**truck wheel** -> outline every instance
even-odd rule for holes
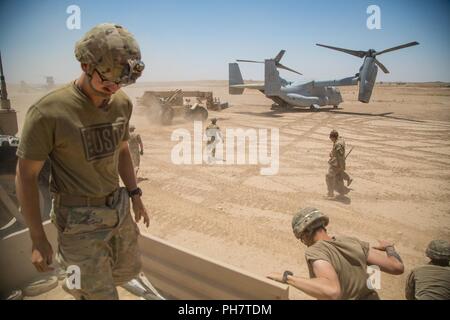
[[[197,107],[195,110],[191,111],[191,119],[198,121],[203,121],[207,119],[208,117],[208,112],[205,108],[201,107]]]
[[[169,107],[168,107],[161,109],[161,117],[160,117],[162,125],[170,125],[174,116],[174,112],[173,108]]]
[[[205,108],[201,107],[199,110],[200,116],[201,116],[201,120],[203,120],[203,121],[207,119],[208,119],[208,112]]]

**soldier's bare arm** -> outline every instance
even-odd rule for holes
[[[385,241],[380,241],[379,245],[369,249],[367,261],[368,265],[375,265],[379,266],[382,271],[390,274],[397,275],[403,274],[404,270],[404,266],[399,255],[395,250],[393,244]]]
[[[21,212],[29,228],[32,242],[32,254],[31,261],[39,272],[44,272],[54,269],[48,266],[52,264],[53,251],[43,228],[40,212],[38,185],[38,176],[44,164],[44,161],[38,161],[23,159],[19,158],[16,171],[16,188],[17,194],[21,207]]]
[[[137,188],[136,176],[135,175],[131,157],[127,141],[123,141],[120,147],[118,167],[119,174],[125,186],[129,191],[133,190]],[[139,195],[134,195],[131,199],[136,222],[139,222],[142,217],[147,227],[149,226],[149,217],[146,210],[141,198]]]
[[[322,260],[317,260],[313,262],[313,270],[316,277],[309,279],[295,276],[287,275],[287,283],[295,287],[309,295],[321,300],[336,300],[341,298],[341,289],[337,273],[333,267],[329,262]],[[273,273],[266,276],[269,278],[281,282],[283,274]]]

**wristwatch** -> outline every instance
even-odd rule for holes
[[[287,283],[287,279],[288,281],[287,277],[290,275],[293,276],[293,272],[286,270],[286,272],[285,270],[283,274],[282,281],[283,283]]]
[[[141,198],[142,194],[142,190],[138,187],[137,188],[128,192],[129,197],[133,197],[135,195],[139,195]]]

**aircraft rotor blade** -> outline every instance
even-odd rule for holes
[[[389,71],[380,61],[375,58],[374,60],[377,65],[381,68],[384,73],[388,74],[389,72]]]
[[[401,49],[416,45],[420,44],[419,43],[415,41],[413,42],[412,42],[405,44],[394,47],[387,49],[384,50],[380,52],[377,52],[376,55],[380,55],[384,53],[390,52],[392,51]]]
[[[276,56],[274,59],[277,63],[280,62],[280,61],[285,53],[286,52],[285,50],[281,50]]]
[[[256,63],[265,63],[262,61],[246,60],[238,59],[235,61],[239,62],[243,62]]]
[[[319,46],[335,50],[343,52],[361,58],[365,57],[367,53],[366,51],[358,51],[354,50],[346,49],[335,47],[330,46],[321,44],[317,44],[315,45]]]
[[[297,74],[301,75],[303,74],[299,72],[283,65],[279,63],[276,63],[276,66],[281,69],[287,70]]]

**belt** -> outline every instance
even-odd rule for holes
[[[56,203],[63,206],[88,206],[86,207],[94,206],[98,206],[111,205],[114,197],[112,192],[110,195],[102,197],[90,197],[78,196],[63,194],[54,193],[53,195]]]

